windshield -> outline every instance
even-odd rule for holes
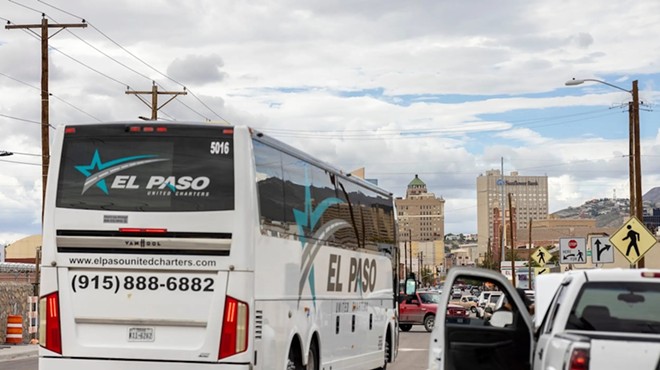
[[[421,303],[438,303],[440,299],[440,295],[439,293],[431,292],[426,292],[422,293],[418,293],[421,300]]]
[[[63,145],[57,194],[57,207],[96,210],[166,212],[232,210],[234,206],[234,183],[233,134],[226,128],[210,126],[166,125],[156,128],[146,125],[116,125],[103,125],[68,126]]]
[[[587,282],[583,287],[571,311],[567,325],[567,329],[572,329],[594,331],[608,331],[638,333],[660,333],[660,317],[657,312],[660,305],[660,284],[656,283],[624,282]]]

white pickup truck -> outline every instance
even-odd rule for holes
[[[442,295],[435,326],[431,335],[428,367],[432,370],[472,370],[476,369],[539,370],[653,370],[660,369],[660,270],[636,269],[608,269],[578,270],[538,277],[534,306],[526,307],[521,296],[525,293],[517,291],[503,275],[496,271],[473,268],[452,268],[444,284],[451,286],[457,281],[486,286],[504,293],[506,301],[501,309],[484,318],[472,318],[470,325],[455,325],[445,321],[443,305],[448,304],[450,296]]]

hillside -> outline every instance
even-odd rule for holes
[[[629,199],[616,199],[604,198],[602,199],[596,199],[585,202],[583,205],[576,207],[571,207],[552,213],[552,215],[558,218],[579,219],[587,218],[592,219],[596,219],[596,223],[598,227],[617,227],[621,225],[622,220],[628,217],[630,213],[629,204]],[[655,205],[660,203],[660,187],[655,187],[642,196],[645,204]]]
[[[654,207],[658,207],[658,203],[660,203],[660,187],[654,187],[654,188],[650,190],[645,194],[642,196],[644,202],[656,206]]]
[[[563,219],[595,219],[597,227],[616,227],[620,226],[623,219],[629,215],[629,199],[614,199],[604,198],[602,199],[596,199],[588,201],[582,205],[577,207],[572,207],[552,213],[552,216]]]

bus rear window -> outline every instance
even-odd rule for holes
[[[137,125],[92,125],[88,126],[76,126],[65,135],[60,166],[56,207],[95,210],[159,212],[220,211],[234,209],[234,179],[233,138],[231,131],[218,127],[208,127],[181,125],[167,125],[165,130],[132,130]]]

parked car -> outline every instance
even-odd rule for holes
[[[478,297],[478,301],[477,303],[479,307],[484,308],[487,302],[490,295],[491,291],[482,291]]]
[[[463,293],[461,289],[456,288],[452,290],[452,296],[451,294],[452,299],[460,299],[463,295]]]
[[[459,299],[455,300],[451,300],[450,303],[453,304],[459,305],[473,313],[477,313],[477,303],[473,298],[472,296],[463,296]]]

